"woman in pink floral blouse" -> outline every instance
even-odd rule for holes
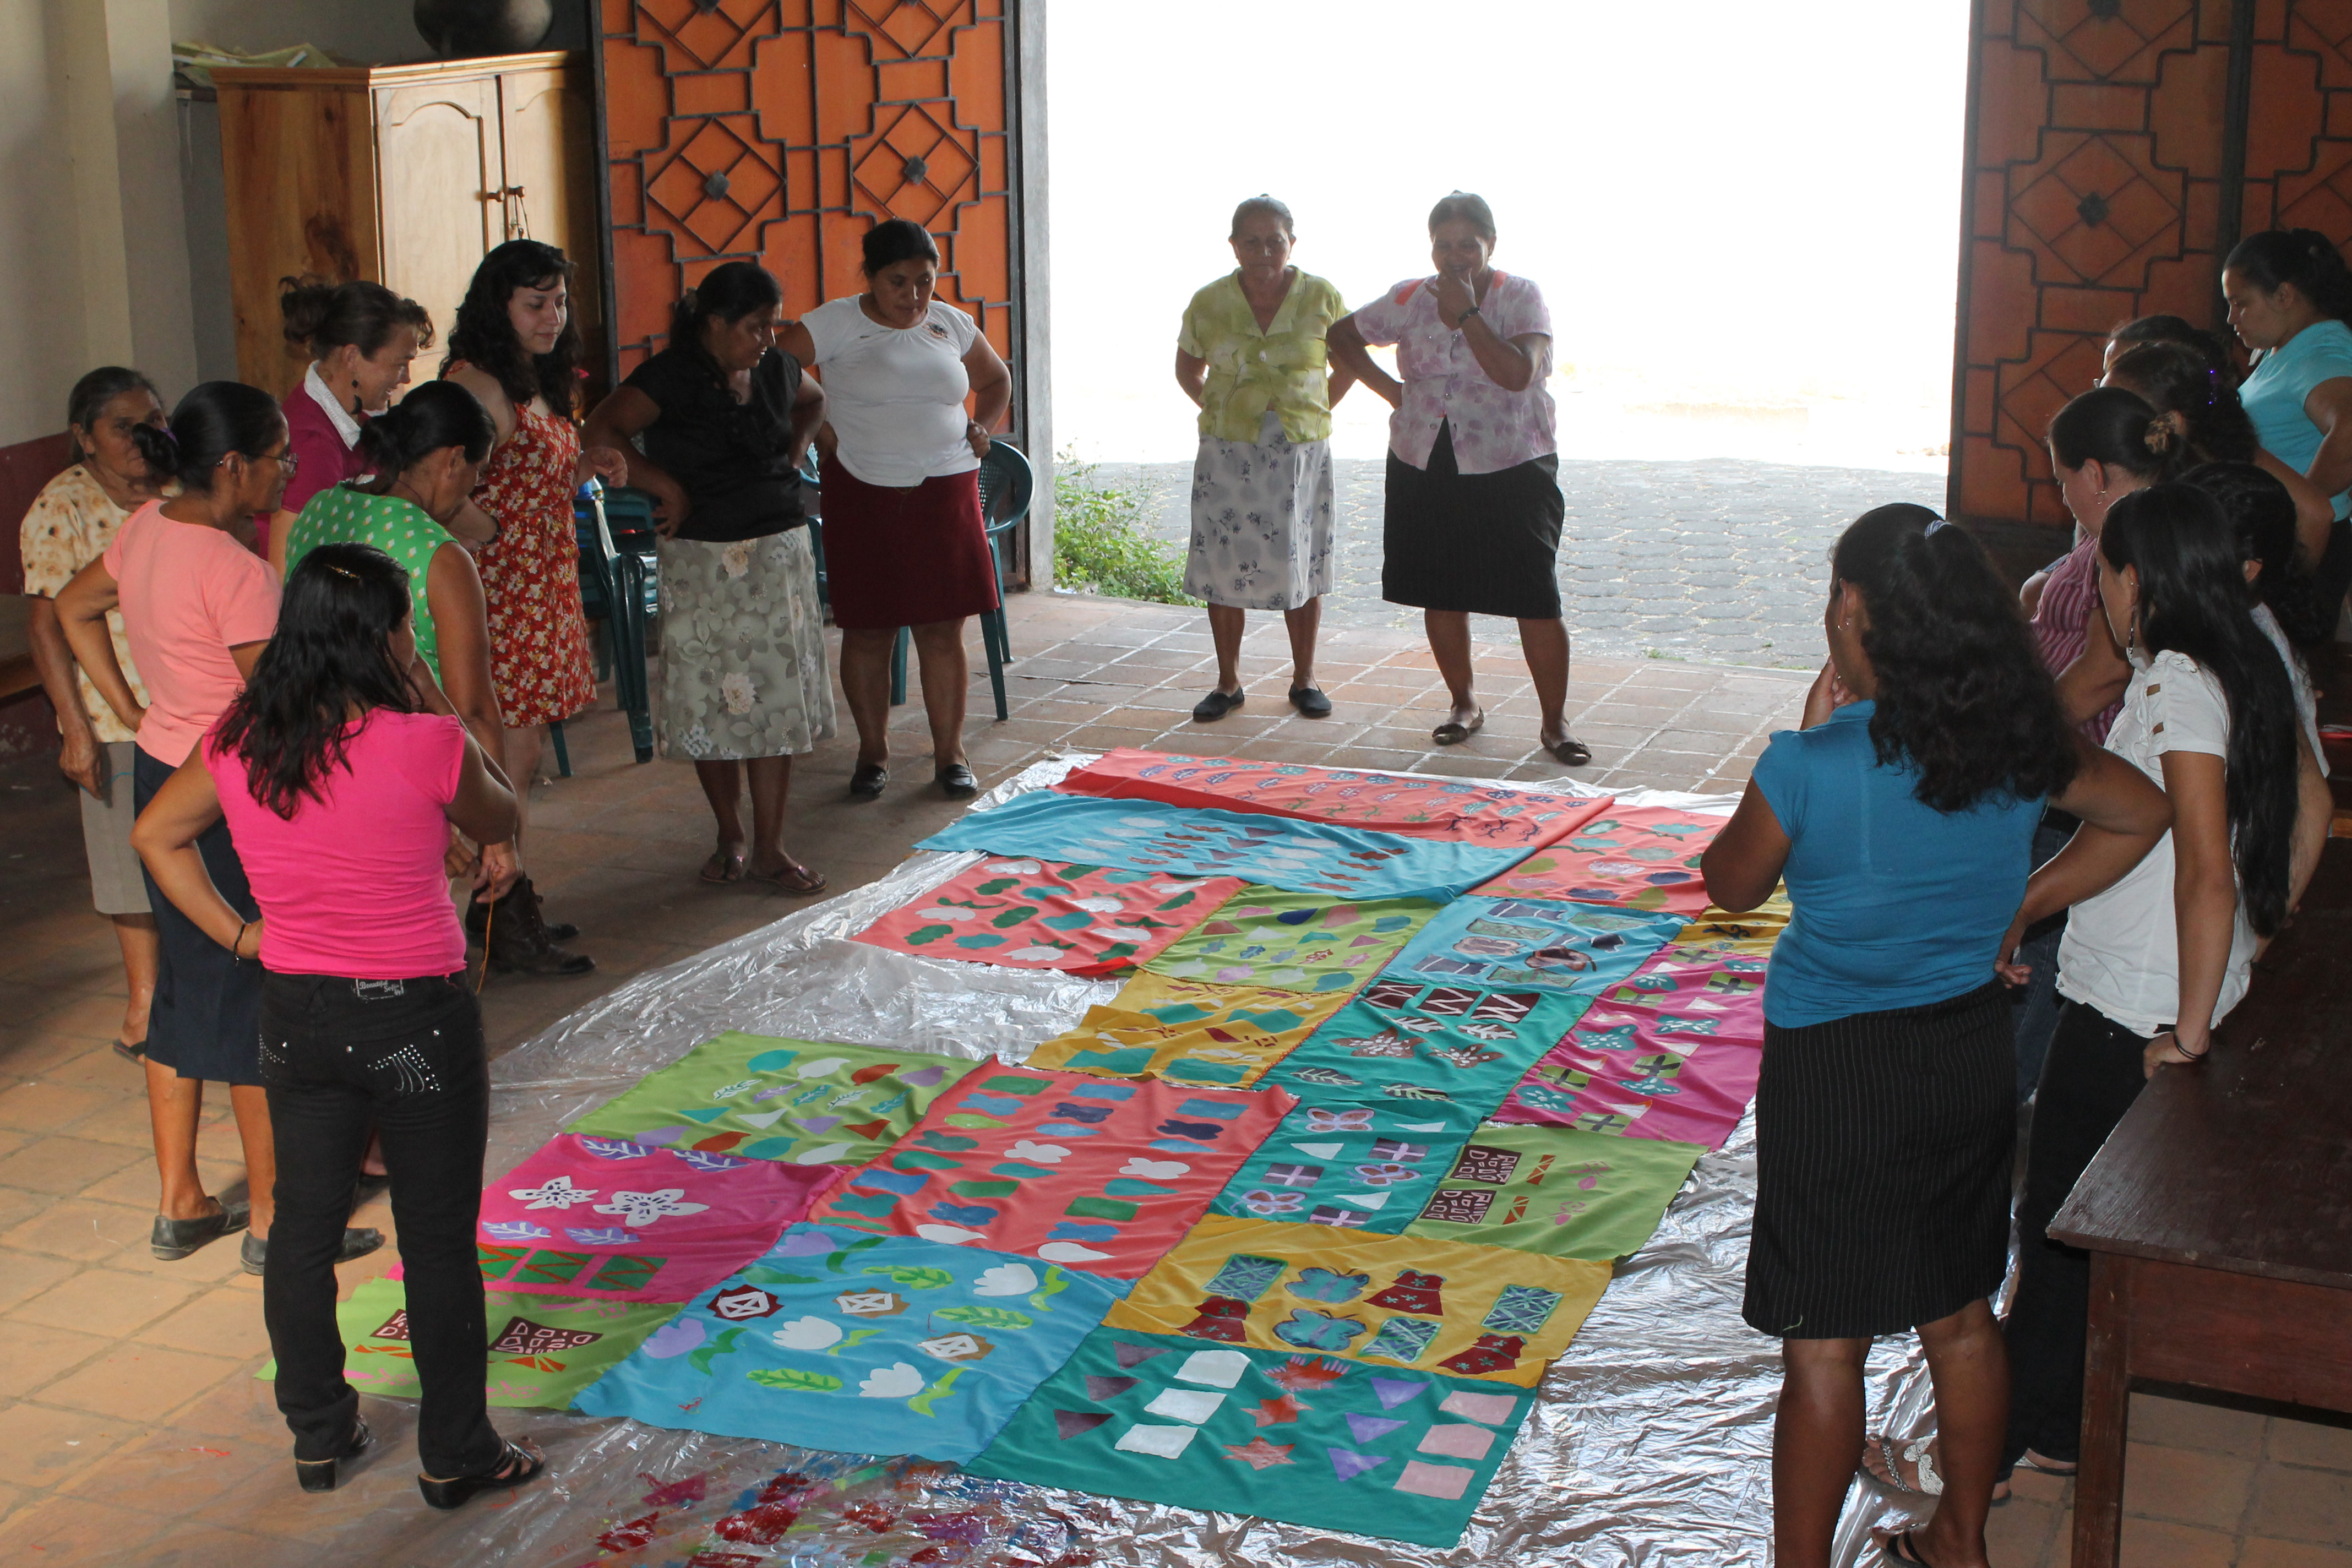
[[[1485,723],[1473,687],[1468,615],[1475,613],[1515,617],[1541,710],[1540,742],[1559,763],[1575,767],[1591,760],[1590,751],[1568,732],[1564,713],[1570,658],[1554,566],[1566,507],[1558,484],[1554,404],[1544,385],[1551,368],[1551,323],[1537,285],[1494,269],[1495,222],[1484,198],[1457,191],[1436,204],[1428,219],[1435,276],[1402,282],[1329,329],[1328,354],[1393,406],[1386,482],[1383,598],[1423,609],[1433,657],[1449,689],[1452,711],[1432,732],[1437,744],[1460,743]],[[1402,383],[1372,362],[1366,345],[1396,345]]]

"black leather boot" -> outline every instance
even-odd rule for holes
[[[486,914],[488,964],[499,971],[546,975],[580,975],[594,970],[593,959],[558,946],[540,913],[540,900],[525,877]]]

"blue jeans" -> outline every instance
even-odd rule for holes
[[[2015,1000],[2013,1014],[2017,1100],[2021,1105],[2033,1095],[2058,1022],[2060,1000],[2056,991],[2058,952],[2067,921],[2063,911],[2030,928],[2020,951],[2020,961],[2031,966],[2031,977]],[[2076,825],[2074,818],[2047,811],[2032,842],[2032,864],[2037,868],[2065,847]]]

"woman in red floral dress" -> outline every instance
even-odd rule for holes
[[[578,575],[573,495],[589,476],[624,483],[627,470],[620,454],[606,448],[583,449],[573,421],[583,343],[567,309],[573,266],[557,247],[526,239],[506,242],[485,256],[457,311],[442,374],[472,391],[493,417],[499,438],[471,500],[496,524],[496,537],[475,552],[488,609],[494,684],[505,729],[505,763],[527,823],[530,781],[536,776],[548,723],[571,717],[593,702],[594,681]],[[468,914],[468,929],[487,930],[490,962],[501,968],[571,975],[593,969],[593,960],[554,945],[577,933],[575,927],[547,927],[527,876],[493,906],[477,902]]]

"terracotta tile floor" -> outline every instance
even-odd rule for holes
[[[255,1371],[266,1354],[257,1288],[226,1245],[163,1264],[144,1246],[154,1195],[140,1078],[108,1049],[122,1003],[111,932],[89,911],[74,802],[44,759],[0,767],[8,830],[0,847],[0,1561],[12,1564],[163,1563],[248,1568],[317,1562],[315,1542],[405,1480],[398,1464],[337,1495],[306,1497],[284,1480],[285,1436]],[[1563,771],[1535,748],[1535,716],[1515,647],[1482,647],[1478,659],[1490,721],[1466,746],[1437,750],[1426,739],[1444,704],[1425,647],[1403,632],[1334,629],[1318,676],[1338,710],[1318,722],[1291,713],[1279,624],[1261,616],[1247,643],[1250,703],[1213,727],[1188,721],[1212,665],[1198,613],[1086,597],[1029,595],[1013,599],[1009,721],[993,722],[975,637],[971,762],[989,783],[1054,750],[1129,745],[1477,776],[1549,779]],[[503,1051],[630,977],[764,924],[794,906],[757,886],[704,887],[693,876],[709,846],[709,816],[688,770],[632,762],[621,716],[605,707],[569,727],[575,774],[535,793],[531,867],[556,918],[577,921],[600,969],[580,981],[495,979],[484,995],[493,1050]],[[2137,1402],[2126,1559],[2134,1567],[2352,1568],[2352,1430],[2143,1394]],[[1805,679],[1790,673],[1671,662],[1592,663],[1576,667],[1575,728],[1595,751],[1591,783],[1737,790],[1769,731],[1793,721]],[[955,811],[930,788],[919,707],[897,719],[906,751],[899,782],[879,804],[844,799],[855,744],[837,738],[802,762],[787,842],[842,889],[880,877]],[[1993,1519],[1997,1568],[2063,1563],[2067,1489],[2031,1479]],[[208,1181],[230,1188],[242,1179],[237,1141],[216,1090],[200,1145]],[[347,1290],[394,1260],[390,1248],[342,1271]],[[393,1229],[381,1199],[360,1220]]]

